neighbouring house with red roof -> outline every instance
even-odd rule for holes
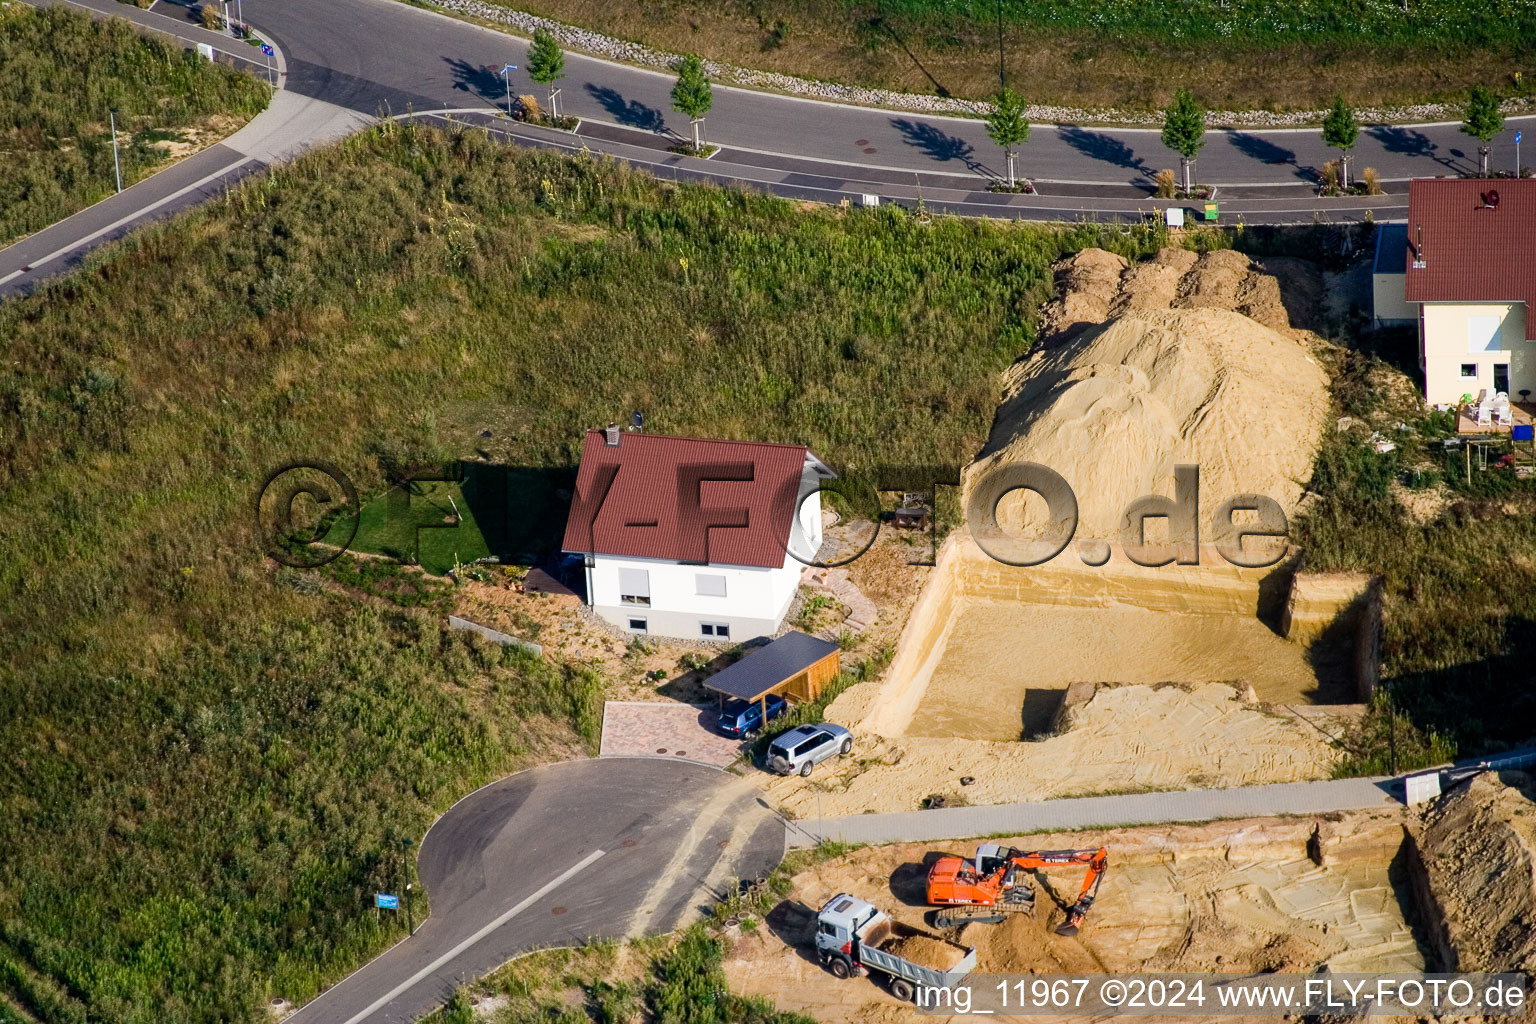
[[[587,600],[598,615],[630,633],[735,642],[775,633],[795,596],[803,567],[813,559],[823,540],[819,486],[836,475],[805,446],[712,440],[651,434],[611,427],[586,433],[563,549],[584,556]]]
[[[1410,182],[1408,223],[1381,229],[1374,275],[1377,320],[1402,319],[1404,310],[1418,321],[1426,402],[1453,406],[1468,394],[1475,400],[1483,390],[1506,393],[1519,402],[1521,389],[1536,392],[1536,323],[1527,313],[1536,293],[1536,179],[1433,179]],[[1401,290],[1397,292],[1393,270],[1401,274]]]

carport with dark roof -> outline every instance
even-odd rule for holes
[[[810,701],[819,696],[826,683],[837,676],[840,668],[838,644],[792,630],[703,681],[704,688],[718,694],[722,705],[727,698],[761,704],[766,722],[766,697],[776,693],[798,701]]]

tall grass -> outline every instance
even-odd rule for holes
[[[0,174],[0,243],[39,229],[109,194],[116,188],[109,111],[116,107],[124,187],[133,183],[166,159],[166,151],[157,145],[211,115],[226,114],[243,121],[263,109],[268,101],[269,87],[250,76],[210,62],[166,38],[142,35],[121,18],[94,19],[61,6],[38,10],[15,3],[0,8]]]

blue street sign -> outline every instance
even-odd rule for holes
[[[517,70],[517,66],[512,64],[506,64],[499,74],[506,76],[510,70]]]
[[[1518,130],[1515,135],[1515,141],[1517,144],[1521,142],[1522,133]]]
[[[376,893],[375,899],[376,907],[382,909],[389,909],[394,910],[398,909],[399,903],[399,898],[395,895]]]
[[[263,44],[261,47],[263,54],[267,56],[275,56],[273,47],[267,44]]]

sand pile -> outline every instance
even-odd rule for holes
[[[1286,336],[1299,339],[1322,326],[1326,295],[1323,275],[1315,265],[1295,258],[1275,257],[1256,260],[1233,250],[1218,250],[1200,254],[1182,248],[1166,247],[1149,260],[1130,265],[1124,258],[1100,249],[1084,249],[1056,263],[1053,268],[1058,297],[1042,307],[1039,336],[1047,346],[1068,342],[1086,327],[1131,312],[1187,308],[1214,308],[1238,312]]]
[[[1210,309],[1128,313],[1065,344],[1046,349],[1010,370],[988,445],[964,475],[967,496],[988,471],[1003,464],[1033,462],[1055,470],[1071,485],[1078,503],[1078,539],[1120,540],[1125,508],[1143,495],[1172,494],[1175,465],[1199,466],[1201,540],[1211,540],[1211,522],[1218,503],[1236,494],[1265,494],[1291,513],[1310,474],[1329,405],[1326,374],[1302,345],[1234,312]],[[1007,499],[998,508],[1003,530],[1032,538],[1045,527],[1044,502]]]
[[[918,933],[894,938],[880,944],[880,949],[923,966],[946,971],[958,964],[965,954],[964,950],[938,937]]]
[[[1436,803],[1413,839],[1420,868],[1416,872],[1430,931],[1445,970],[1469,972],[1536,971],[1536,778],[1519,772],[1489,773],[1476,776],[1470,783]]]

